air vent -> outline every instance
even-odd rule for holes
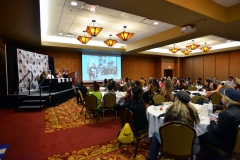
[[[156,21],[148,19],[145,19],[140,22],[142,23],[148,24],[152,24]]]
[[[93,12],[95,12],[98,6],[96,5],[92,5],[85,3],[82,5],[82,9],[87,10]]]
[[[74,34],[70,33],[67,33],[66,36],[69,37],[74,37]]]

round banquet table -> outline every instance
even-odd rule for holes
[[[152,105],[147,108],[147,116],[149,123],[149,137],[152,137],[154,132],[156,131],[159,132],[160,125],[161,126],[162,126],[164,122],[164,113],[166,112],[166,108],[171,105],[169,103],[168,105],[154,106]],[[207,125],[209,125],[210,124],[208,116],[204,116],[203,114],[199,114],[200,118],[200,124],[195,127],[195,128],[197,135],[198,136],[199,136],[207,132]],[[190,103],[200,112],[198,113],[202,112],[202,105],[198,105]],[[160,106],[161,107],[163,108],[161,112],[160,110]]]
[[[116,105],[118,103],[121,97],[125,96],[126,92],[115,92],[116,94]],[[105,96],[103,95],[107,92],[101,92],[102,94],[102,98]]]

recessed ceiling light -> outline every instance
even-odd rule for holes
[[[59,32],[58,34],[62,36],[63,34],[63,32]]]
[[[232,41],[231,40],[227,40],[228,43]]]
[[[158,24],[157,20],[155,23],[154,21],[154,25],[158,25]]]
[[[77,2],[73,2],[75,1],[71,2],[71,5],[76,6],[77,4]]]

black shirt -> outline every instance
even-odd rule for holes
[[[119,110],[124,108],[128,108],[129,109],[133,112],[134,116],[134,126],[136,130],[137,131],[141,130],[147,127],[148,125],[148,121],[146,115],[146,107],[145,102],[141,99],[137,98],[133,98],[135,99],[126,100],[120,103],[115,105],[114,108],[115,110]]]

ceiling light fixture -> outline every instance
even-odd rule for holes
[[[109,36],[111,37],[103,42],[105,43],[105,44],[111,47],[117,43],[119,41],[112,39],[111,40],[112,35],[110,34]]]
[[[130,39],[134,34],[135,33],[131,33],[126,31],[127,27],[128,26],[123,26],[123,31],[117,34],[117,35],[121,40],[126,41]]]
[[[86,36],[86,31],[83,31],[83,36],[79,36],[77,39],[83,44],[87,44],[89,40],[91,40],[92,37],[88,36]]]
[[[57,33],[61,36],[63,35],[63,32],[61,32]]]
[[[71,5],[76,6],[77,6],[77,2],[73,2],[75,1],[71,2]]]
[[[192,40],[192,44],[187,46],[186,47],[191,50],[193,50],[197,49],[200,45],[198,45],[194,44],[194,40]]]
[[[175,44],[174,43],[174,48],[168,50],[171,51],[169,52],[175,53],[179,51],[180,49],[175,48]]]
[[[158,24],[157,20],[155,23],[154,21],[154,25],[158,25]]]
[[[186,48],[185,50],[181,50],[181,51],[184,55],[188,55],[192,52]]]
[[[200,48],[203,52],[207,52],[213,47],[210,47],[206,45],[208,43],[206,42],[205,41],[205,46],[201,48]]]
[[[228,43],[232,41],[231,40],[227,40]]]
[[[86,32],[92,36],[95,37],[98,35],[103,28],[103,27],[100,26],[96,21],[97,20],[92,20],[92,26],[88,25],[86,29]]]

